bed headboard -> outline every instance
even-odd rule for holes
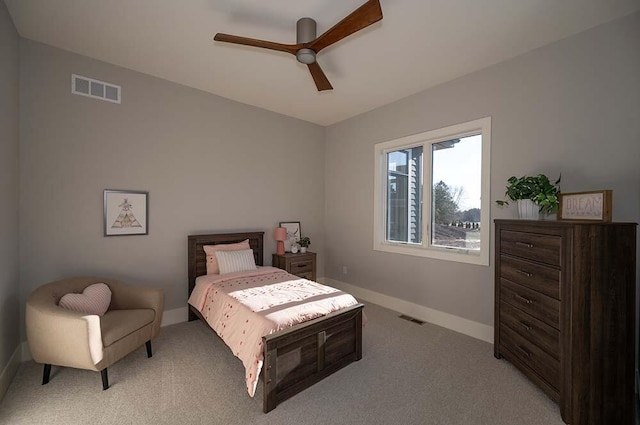
[[[188,281],[189,289],[188,293],[190,296],[195,284],[196,277],[206,274],[206,256],[203,247],[205,245],[210,245],[234,243],[241,242],[249,238],[250,247],[253,251],[255,260],[257,265],[263,266],[263,244],[264,232],[245,232],[243,233],[233,233],[188,235]]]

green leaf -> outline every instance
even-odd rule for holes
[[[558,185],[560,181],[561,177],[559,177],[555,184],[551,184],[549,178],[543,174],[539,174],[536,176],[524,176],[520,177],[512,176],[507,180],[508,184],[506,187],[505,197],[511,200],[515,201],[523,199],[530,199],[540,207],[540,211],[544,213],[552,213],[558,209],[560,189]],[[509,205],[508,201],[497,200],[496,203],[502,206]]]

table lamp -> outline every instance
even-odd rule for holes
[[[282,227],[277,227],[275,230],[274,234],[274,238],[277,242],[277,255],[285,255],[284,242],[287,238],[287,232],[286,228]]]

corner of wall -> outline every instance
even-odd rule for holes
[[[350,293],[356,297],[395,311],[463,334],[493,344],[494,328],[491,326],[423,306],[400,299],[365,289],[343,282],[329,278],[320,278],[318,281]]]
[[[15,350],[9,361],[5,367],[0,375],[0,402],[8,390],[8,389],[19,368],[21,362],[23,361],[22,358],[23,345],[18,345]]]

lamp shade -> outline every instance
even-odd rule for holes
[[[282,227],[277,227],[275,230],[274,235],[274,239],[278,241],[283,241],[287,239],[287,233],[286,228]]]
[[[274,239],[278,241],[277,244],[277,255],[284,255],[285,253],[284,242],[287,238],[287,232],[286,228],[281,227],[277,227],[275,230],[274,235]]]

